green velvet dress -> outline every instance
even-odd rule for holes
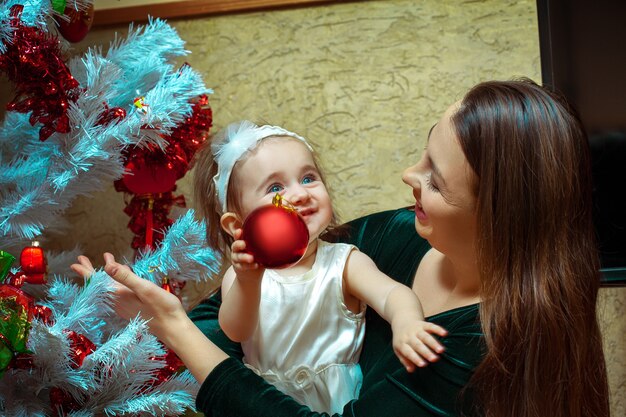
[[[379,417],[386,416],[395,417],[452,416],[473,414],[472,410],[462,406],[472,404],[469,391],[462,398],[459,394],[482,357],[483,343],[478,313],[478,303],[440,313],[426,319],[447,329],[450,334],[442,340],[446,350],[439,361],[408,374],[392,351],[392,334],[389,324],[369,308],[366,314],[366,333],[360,363],[364,378],[359,398],[348,403],[343,410],[343,416]],[[281,417],[306,416],[319,416],[324,414],[312,412],[275,388],[243,365],[241,361],[242,354],[239,345],[229,340],[219,328],[217,320],[221,298],[219,292],[189,313],[190,317],[210,339],[228,353],[231,357],[217,366],[209,375],[200,388],[196,401],[197,408],[208,416],[248,417],[253,416]],[[354,244],[372,258],[381,270],[399,282],[411,286],[419,262],[431,246],[416,234],[414,226],[414,212],[407,208],[373,214],[350,222],[348,235],[338,240]]]

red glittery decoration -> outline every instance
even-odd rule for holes
[[[52,317],[52,310],[45,306],[36,304],[33,308],[33,317],[43,322],[46,326],[50,326],[55,323]]]
[[[35,366],[33,361],[34,355],[29,353],[17,353],[13,358],[8,367],[10,369],[31,369]]]
[[[67,392],[57,387],[52,387],[49,392],[50,403],[55,417],[67,416],[69,412],[76,411],[80,408],[80,406],[77,401]]]
[[[127,227],[135,234],[131,246],[136,250],[154,246],[163,239],[163,231],[169,227],[174,222],[168,216],[172,206],[185,207],[185,200],[183,196],[174,196],[172,192],[153,195],[134,195],[123,211],[131,217]],[[147,239],[147,229],[150,216],[152,224],[152,235],[151,239]]]
[[[105,102],[104,104],[105,110],[101,113],[99,118],[96,124],[99,125],[107,125],[111,123],[115,123],[119,122],[126,117],[127,113],[125,109],[118,107],[109,108]]]
[[[151,154],[137,154],[125,164],[126,172],[122,178],[125,187],[133,194],[154,194],[170,192],[175,188],[176,181],[184,175],[187,162],[184,158],[184,154],[178,153],[165,158],[167,160],[161,161],[152,161]],[[161,152],[159,150],[152,148],[152,152]]]
[[[10,42],[6,43],[6,51],[0,55],[0,69],[14,85],[16,92],[16,96],[7,106],[7,110],[25,113],[31,112],[29,120],[33,126],[37,123],[42,123],[39,133],[39,139],[43,141],[55,132],[66,133],[70,131],[69,120],[67,113],[69,103],[76,100],[79,93],[78,84],[63,61],[58,39],[49,35],[39,28],[26,26],[21,23],[20,18],[23,9],[22,5],[15,5],[11,9],[13,36]]]
[[[212,126],[212,111],[209,105],[208,96],[204,94],[199,96],[192,108],[192,114],[186,118],[184,123],[175,128],[168,139],[170,146],[174,146],[179,145],[185,155],[187,161],[192,161],[196,151],[205,142],[208,137],[209,131]]]
[[[67,329],[63,331],[67,336],[70,341],[70,346],[72,363],[71,367],[75,369],[81,366],[86,356],[87,356],[95,351],[96,347],[88,338],[71,330]]]
[[[151,385],[157,385],[165,382],[169,380],[173,376],[183,369],[184,369],[184,364],[176,354],[171,350],[167,348],[167,352],[165,356],[155,357],[149,359],[154,360],[165,360],[165,365],[161,368],[156,371]]]

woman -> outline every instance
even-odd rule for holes
[[[433,416],[442,415],[590,417],[609,416],[607,381],[595,309],[599,279],[591,213],[591,178],[587,141],[576,116],[561,102],[531,81],[481,83],[448,109],[430,133],[427,148],[418,164],[405,170],[403,181],[412,187],[416,207],[375,214],[352,222],[347,240],[372,257],[382,271],[413,288],[420,299],[427,319],[447,329],[450,334],[443,340],[446,350],[440,361],[409,374],[393,356],[389,326],[371,311],[368,315],[367,333],[360,362],[365,379],[359,397],[344,408],[343,416]],[[141,280],[107,254],[105,270],[122,284],[118,313],[130,319],[141,309],[143,318],[152,318],[150,330],[179,355],[202,386],[197,399],[198,408],[208,416],[299,416],[316,415],[273,388],[237,361],[238,347],[227,341],[217,326],[218,295],[189,314],[202,331],[188,319],[176,298],[147,281]],[[75,269],[87,274],[90,265],[84,260]]]

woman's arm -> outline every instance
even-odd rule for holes
[[[229,357],[225,352],[208,339],[204,332],[197,327],[185,311],[178,297],[147,280],[141,278],[134,274],[128,266],[117,263],[111,253],[104,253],[105,270],[116,282],[115,298],[113,307],[116,313],[121,317],[129,320],[139,316],[146,321],[150,331],[163,343],[177,354],[198,382],[202,383],[210,372],[220,363]],[[71,265],[71,269],[83,277],[88,277],[95,271],[90,259],[84,256],[78,256],[78,263]],[[217,314],[219,307],[206,310],[214,316],[205,322],[204,331],[211,333],[216,333]],[[226,338],[222,338],[222,342],[226,345],[230,342],[230,348],[232,352],[237,353],[236,347]]]
[[[107,253],[105,257],[105,271],[117,282],[116,297],[114,307],[117,314],[128,320],[140,315],[147,323],[151,332],[163,343],[177,354],[198,382],[202,383],[210,372],[229,356],[209,340],[188,317],[180,301],[175,295],[168,292],[151,282],[135,275],[127,266],[117,263],[112,255]]]
[[[230,358],[201,332],[187,316],[178,298],[153,283],[138,277],[127,267],[115,262],[112,255],[106,254],[105,270],[119,285],[116,291],[115,311],[126,319],[134,318],[138,312],[147,321],[151,332],[178,355],[193,375],[202,385],[196,400],[197,408],[208,416],[268,417],[319,416],[326,415],[311,411],[263,380],[235,358]],[[344,416],[378,417],[387,415],[421,417],[439,415],[455,408],[456,396],[471,372],[474,363],[469,362],[466,368],[467,354],[456,357],[444,355],[442,361],[409,375],[392,355],[381,352],[378,367],[384,370],[374,384],[362,390],[358,399],[347,404],[343,412]],[[476,311],[470,312],[468,321],[457,315],[447,324],[453,329],[446,341],[455,341],[465,349],[447,349],[453,353],[473,352],[478,345],[463,339],[468,337],[458,330],[459,325],[470,323],[470,330],[476,319]],[[474,333],[469,333],[470,338],[475,337]],[[453,382],[457,378],[461,384]]]

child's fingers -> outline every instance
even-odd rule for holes
[[[420,339],[414,339],[409,344],[410,349],[412,350],[424,360],[426,360],[430,362],[434,362],[438,360],[439,356],[437,355],[436,350],[431,350],[428,345],[424,344]]]
[[[238,264],[233,263],[234,268],[237,272],[241,272],[245,271],[258,269],[258,267],[259,267],[257,263],[236,263]]]
[[[448,335],[448,331],[444,328],[430,322],[425,322],[423,329],[429,333],[434,334],[436,334],[442,337],[444,337]]]
[[[235,263],[240,264],[246,264],[250,265],[255,263],[254,256],[250,254],[246,253],[241,253],[237,252],[232,254],[232,263],[235,264]]]
[[[433,351],[437,353],[441,353],[445,351],[445,347],[434,337],[430,333],[424,332],[417,333],[417,337],[421,343]]]
[[[431,350],[427,345],[421,344],[417,351],[416,351],[423,359],[428,361],[429,362],[437,362],[440,358],[436,351]]]
[[[410,345],[403,344],[400,348],[396,350],[396,354],[399,358],[404,358],[404,361],[401,359],[401,361],[407,370],[411,367],[424,367],[429,363],[414,349]],[[407,362],[408,366],[404,363]]]
[[[394,349],[394,351],[397,357],[406,370],[410,373],[414,371],[416,368],[415,364],[409,360],[401,353],[398,350]]]
[[[245,251],[246,247],[246,245],[245,241],[241,240],[236,240],[232,243],[231,248],[232,252],[236,253],[240,253]]]

